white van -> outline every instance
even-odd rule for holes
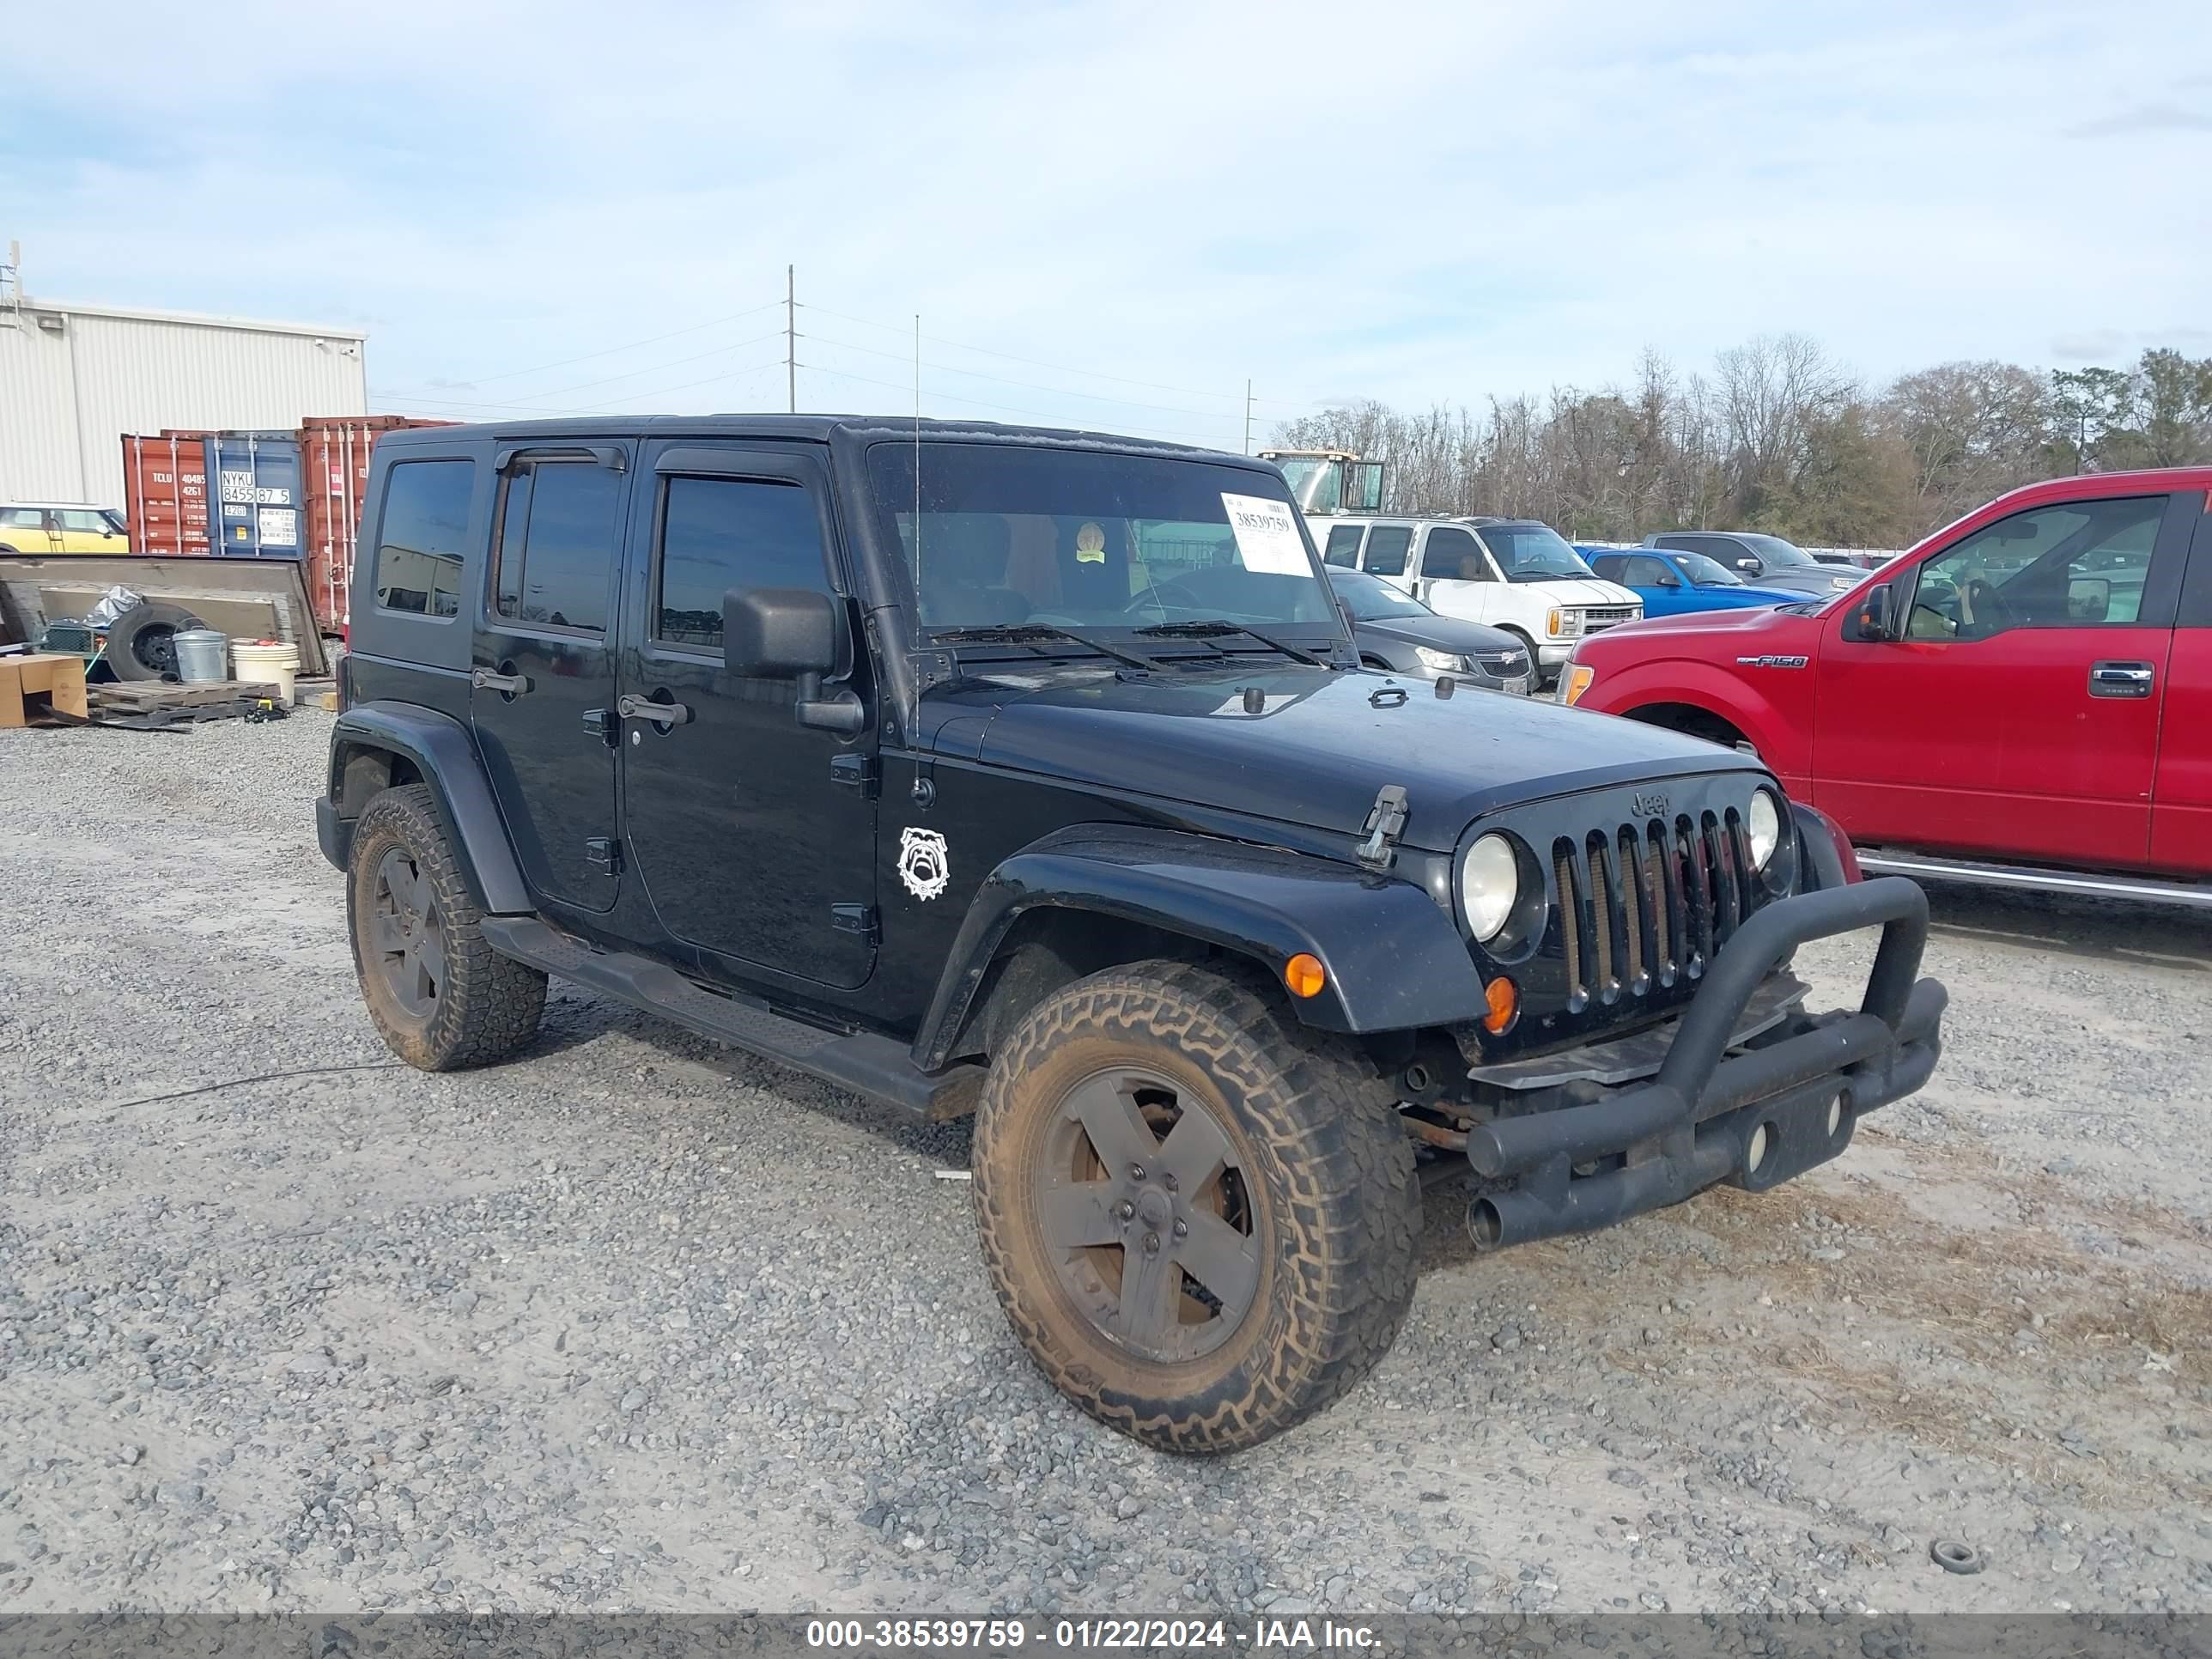
[[[1540,521],[1479,516],[1446,519],[1332,515],[1308,520],[1328,565],[1363,569],[1412,593],[1442,614],[1506,629],[1528,642],[1540,682],[1553,678],[1583,637],[1644,616],[1641,601],[1632,591],[1596,577],[1568,543]]]

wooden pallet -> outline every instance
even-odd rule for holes
[[[70,654],[35,653],[0,656],[0,728],[21,727],[30,720],[49,712],[64,719],[83,720],[88,714],[83,659]]]
[[[272,684],[228,681],[185,684],[141,681],[100,684],[90,687],[90,718],[98,724],[144,727],[157,727],[239,717],[280,696],[280,688]]]

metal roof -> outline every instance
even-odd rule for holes
[[[363,341],[368,337],[366,330],[352,326],[291,322],[213,314],[70,302],[25,295],[17,307],[28,317],[40,313],[97,317],[230,330]]]

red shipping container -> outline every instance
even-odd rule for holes
[[[209,536],[210,512],[204,442],[208,432],[167,428],[158,436],[125,434],[122,437],[127,536],[132,551],[161,556],[205,556],[210,552]]]
[[[449,425],[452,422],[386,415],[306,418],[301,428],[307,586],[325,633],[339,633],[349,620],[349,582],[374,439],[383,431],[419,427]]]

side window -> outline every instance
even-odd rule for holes
[[[723,638],[723,600],[727,590],[737,587],[803,587],[825,591],[827,580],[819,518],[806,489],[796,483],[755,480],[677,477],[668,479],[663,495],[653,635],[664,642],[720,650]]]
[[[1623,585],[1633,587],[1653,587],[1680,585],[1680,579],[1667,562],[1648,556],[1632,556],[1623,561],[1626,574],[1617,578]],[[1607,574],[1601,562],[1601,574]]]
[[[1492,580],[1488,565],[1474,537],[1465,530],[1447,526],[1438,526],[1430,529],[1423,556],[1422,576],[1428,580],[1486,581]]]
[[[72,532],[96,534],[105,533],[109,527],[104,516],[95,509],[64,510],[58,514],[62,530]]]
[[[460,459],[403,462],[392,465],[387,478],[374,573],[376,603],[386,609],[447,618],[459,614],[461,575],[475,477],[475,462]]]
[[[1368,532],[1364,568],[1370,573],[1381,576],[1396,576],[1404,574],[1413,536],[1413,527],[1403,526],[1375,526]]]
[[[1324,553],[1324,562],[1328,564],[1342,568],[1356,568],[1359,546],[1364,526],[1354,525],[1342,525],[1331,527]]]
[[[0,507],[0,528],[21,529],[43,529],[43,518],[39,509],[21,507]]]
[[[2138,620],[2166,497],[2145,496],[2060,503],[2015,514],[1985,527],[1921,565],[1906,628],[1908,638],[1979,638],[2013,629],[2127,624]]]
[[[495,612],[514,622],[599,633],[606,629],[611,574],[618,538],[623,476],[611,468],[586,461],[550,460],[520,464],[505,479],[493,589]]]

